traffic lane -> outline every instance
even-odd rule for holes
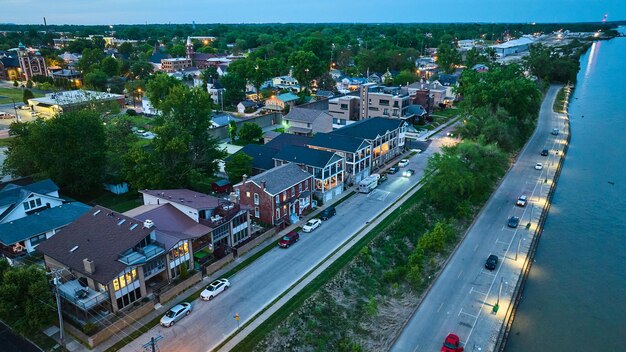
[[[457,331],[464,322],[457,318],[462,314],[453,312],[460,302],[464,303],[467,287],[471,291],[471,283],[461,271],[467,264],[468,258],[466,253],[472,250],[477,251],[481,250],[484,237],[488,236],[490,241],[494,241],[495,231],[486,229],[484,223],[490,224],[502,220],[503,216],[499,210],[500,206],[510,212],[506,206],[511,194],[519,189],[517,182],[530,178],[539,181],[538,177],[527,167],[533,157],[528,147],[547,140],[551,114],[546,115],[544,112],[539,120],[537,131],[531,138],[531,142],[522,152],[516,166],[512,169],[485,208],[454,255],[453,259],[443,271],[431,290],[405,328],[392,350],[396,351],[415,350],[437,350],[448,333]],[[543,105],[551,109],[550,98]],[[555,95],[552,88],[548,95]],[[451,318],[456,313],[457,319]],[[466,335],[460,334],[462,340]],[[461,273],[455,278],[455,273]],[[481,262],[481,258],[474,261]]]
[[[0,351],[9,351],[32,352],[39,352],[43,351],[40,348],[26,340],[20,336],[13,333],[4,323],[0,322]]]
[[[141,345],[153,335],[158,333],[165,338],[158,343],[161,349],[199,351],[214,347],[223,339],[235,331],[237,326],[234,316],[238,313],[241,318],[240,323],[243,324],[275,299],[279,294],[287,289],[308,271],[347,240],[355,231],[372,219],[373,215],[384,209],[410,187],[417,183],[417,177],[407,179],[391,181],[387,184],[395,191],[389,193],[383,200],[372,197],[353,196],[337,207],[337,215],[324,222],[320,228],[309,234],[302,234],[300,241],[286,249],[278,248],[271,250],[231,278],[232,287],[210,302],[194,301],[194,312],[171,328],[156,327],[129,345],[123,350],[141,350]]]

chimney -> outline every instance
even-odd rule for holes
[[[247,179],[248,176],[245,174],[243,175],[242,176],[242,183],[245,183]]]
[[[261,189],[264,190],[266,189],[266,182],[264,179],[261,183]]]
[[[235,192],[231,192],[229,195],[229,201],[233,203],[239,203],[239,198]]]
[[[95,272],[95,263],[91,260],[87,258],[86,258],[84,259],[83,260],[84,268],[85,272],[89,273],[90,274],[94,274]]]
[[[143,224],[144,228],[149,229],[153,227],[154,225],[153,221],[149,219],[146,219]]]

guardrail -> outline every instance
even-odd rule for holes
[[[551,200],[554,194],[556,187],[568,149],[571,137],[569,117],[565,121],[567,132],[566,142],[560,159],[554,175],[552,183],[547,196],[546,201],[541,213],[536,230],[530,245],[529,251],[523,264],[521,271],[521,276],[516,285],[513,293],[509,307],[503,320],[503,324],[496,340],[494,351],[504,352],[506,344],[508,340],[513,322],[522,297],[523,290],[532,266],[537,247],[542,234],[544,225],[551,206]]]

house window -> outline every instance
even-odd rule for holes
[[[299,193],[302,193],[303,188],[303,184],[301,182],[299,185]]]
[[[259,196],[256,192],[254,195],[254,203],[255,205],[259,205]]]
[[[249,198],[250,198],[250,193],[248,190],[246,193],[246,197]]]
[[[137,273],[136,269],[133,269],[121,275],[117,278],[113,280],[113,287],[115,291],[118,291],[123,288],[137,280]]]
[[[46,233],[30,238],[30,242],[32,246],[35,246],[42,242],[46,240]]]
[[[276,219],[279,219],[280,217],[280,208],[276,209]]]
[[[30,208],[28,201],[23,203],[24,210],[28,211]]]
[[[141,292],[140,288],[136,288],[136,289],[124,295],[117,299],[117,303],[118,309],[121,309],[131,304],[141,298]]]
[[[294,197],[295,197],[296,193],[295,195],[295,186],[292,186],[291,191],[291,196]]]
[[[240,189],[236,189],[235,192],[237,197],[239,198],[240,196]]]
[[[283,201],[286,201],[287,197],[287,191],[284,191],[283,194]]]
[[[259,212],[259,207],[257,207],[259,206],[255,207],[254,212],[255,217],[258,218],[260,217]]]

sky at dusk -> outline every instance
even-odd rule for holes
[[[429,0],[316,0],[312,1],[292,0],[104,0],[0,0],[0,23],[41,24],[45,15],[48,24],[127,24],[160,23],[222,23],[296,22],[300,23],[323,22],[363,22],[367,23],[396,22],[583,22],[600,22],[605,12],[610,20],[626,20],[626,0]]]

